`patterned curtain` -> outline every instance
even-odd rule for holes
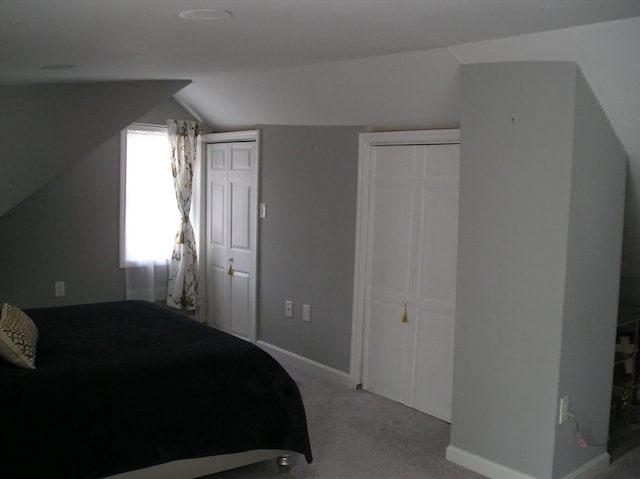
[[[194,231],[190,219],[193,174],[195,165],[198,160],[200,136],[200,124],[195,121],[184,121],[168,120],[168,132],[171,149],[171,160],[177,204],[181,217],[181,223],[176,238],[170,263],[167,299],[167,305],[177,309],[190,310],[195,310],[198,302],[198,279],[197,256]]]

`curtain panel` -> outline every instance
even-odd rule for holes
[[[195,121],[168,120],[167,124],[171,153],[171,162],[177,205],[181,218],[179,228],[177,232],[169,267],[169,276],[167,296],[167,305],[176,309],[195,310],[198,304],[198,272],[196,242],[194,231],[190,218],[194,170],[200,151],[200,123]]]

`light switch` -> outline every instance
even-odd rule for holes
[[[303,318],[302,316],[303,321],[308,322],[312,321],[311,320],[311,306],[307,304],[303,304]]]

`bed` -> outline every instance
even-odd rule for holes
[[[249,451],[258,460],[287,451],[300,454],[310,463],[312,459],[304,408],[297,385],[274,359],[256,346],[157,305],[141,301],[124,301],[106,303],[24,310],[38,329],[35,369],[20,368],[0,359],[1,404],[3,445],[0,449],[0,477],[13,478],[57,477],[86,479],[101,478],[136,471],[151,471],[150,477],[161,477],[154,468],[182,467],[186,460],[193,459],[192,478],[216,471],[207,469],[207,461],[215,456],[232,465],[245,463],[238,458]],[[179,477],[177,472],[163,477]]]

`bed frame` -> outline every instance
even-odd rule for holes
[[[261,450],[253,450],[240,453],[228,454],[191,459],[178,460],[167,463],[109,476],[104,479],[192,479],[264,461],[269,460],[276,460],[278,465],[283,468],[288,468],[293,464],[291,451],[263,449]]]

